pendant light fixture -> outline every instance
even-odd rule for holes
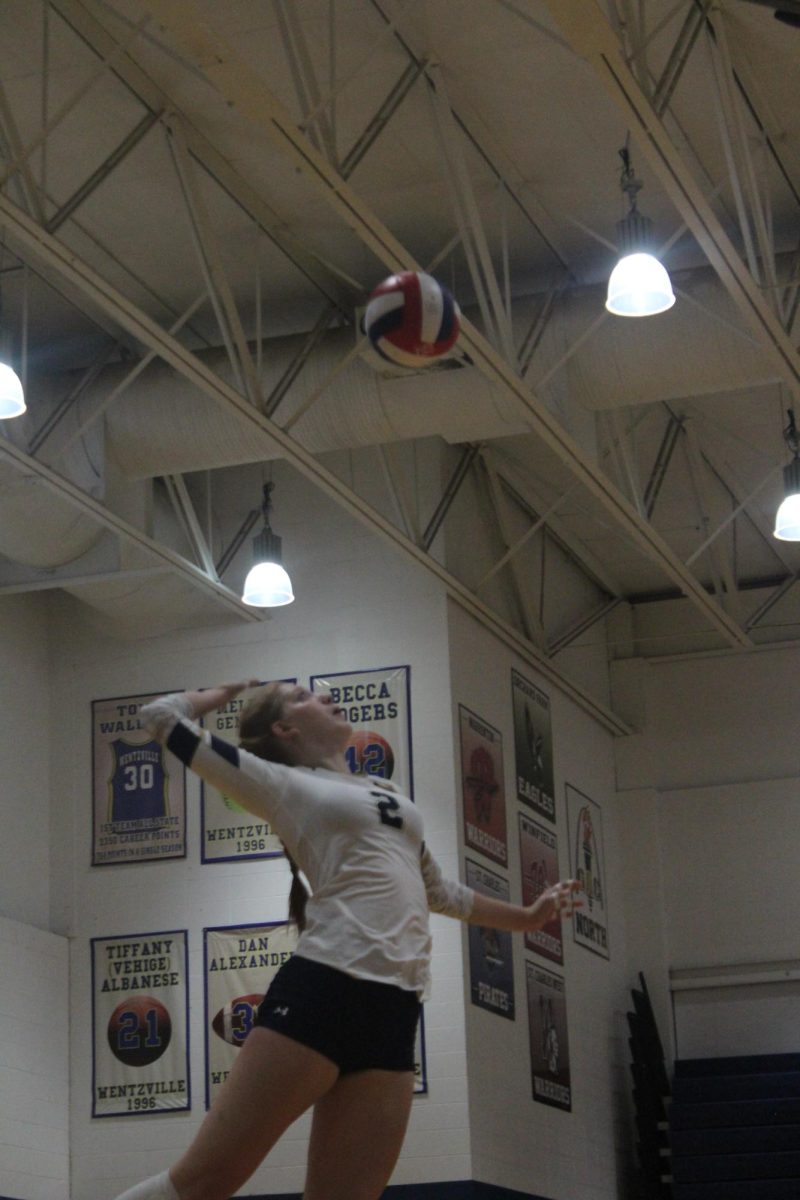
[[[21,415],[26,411],[26,407],[22,384],[18,376],[11,366],[4,362],[0,361],[0,420],[12,419]]]
[[[777,539],[784,541],[800,541],[800,438],[795,423],[794,410],[788,409],[789,422],[783,433],[784,439],[793,455],[792,461],[783,469],[784,491],[784,499],[779,508],[776,515],[774,535]]]
[[[271,493],[275,485],[271,482],[264,485],[263,490],[262,510],[265,529],[253,539],[253,564],[245,581],[242,598],[244,603],[257,607],[279,607],[293,602],[294,598],[291,581],[281,562],[281,538],[273,532],[270,526]]]
[[[606,307],[612,314],[627,317],[640,317],[653,315],[666,311],[676,302],[668,272],[649,250],[652,245],[652,221],[637,211],[637,196],[643,185],[635,175],[631,161],[628,142],[619,152],[623,165],[620,183],[621,189],[628,196],[629,210],[626,216],[617,223],[617,235],[621,256],[609,279]]]
[[[0,420],[12,419],[21,415],[26,411],[23,387],[20,378],[8,362],[9,356],[6,335],[0,339]],[[3,329],[3,317],[2,290],[0,290],[0,329]]]

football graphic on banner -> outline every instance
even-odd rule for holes
[[[172,1032],[172,1023],[169,1012],[159,1000],[147,995],[138,995],[129,998],[118,1005],[112,1013],[108,1023],[108,1041],[111,1051],[118,1060],[128,1066],[141,1067],[151,1064],[162,1056],[170,1043]]]
[[[263,993],[244,995],[233,999],[222,1007],[213,1018],[211,1024],[213,1031],[227,1044],[239,1048],[244,1042],[255,1022],[256,1012],[263,998]]]

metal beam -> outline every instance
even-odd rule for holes
[[[31,457],[5,438],[0,438],[0,455],[24,475],[35,478],[66,502],[97,521],[100,526],[111,531],[157,559],[162,566],[167,568],[241,618],[256,622],[263,619],[262,611],[245,605],[237,595],[171,549],[156,541],[93,498],[86,492],[44,464]]]
[[[280,150],[291,158],[344,221],[391,271],[420,269],[419,264],[303,135],[261,77],[216,33],[198,21],[196,9],[190,0],[145,0],[147,8],[177,41],[183,52],[232,108],[267,133]],[[462,344],[475,365],[491,380],[502,387],[515,399],[529,426],[613,516],[638,550],[652,559],[680,586],[713,627],[732,645],[747,646],[750,641],[735,621],[714,601],[660,535],[649,526],[603,474],[589,456],[509,365],[470,322],[462,321]],[[754,298],[766,319],[776,324],[756,293]],[[776,333],[787,343],[793,360],[798,357],[779,326]],[[619,59],[619,50],[607,29],[608,38]],[[628,79],[631,73],[620,58],[620,65]],[[571,12],[574,0],[565,0],[566,6]],[[800,388],[800,362],[796,382]]]
[[[528,585],[512,553],[506,560],[524,632],[547,654],[547,639],[544,626],[530,599]],[[507,498],[503,493],[497,473],[493,468],[490,461],[484,456],[481,460],[489,486],[490,499],[502,542],[508,552],[512,542],[507,506]],[[479,591],[480,583],[474,590]]]
[[[107,158],[84,182],[73,194],[45,223],[45,228],[53,234],[101,184],[140,142],[159,120],[162,114],[159,110],[147,113]]]
[[[329,263],[325,263],[306,245],[293,238],[284,221],[267,203],[184,113],[184,130],[190,152],[310,282],[344,314],[351,315],[354,298],[362,296],[365,290],[359,282],[346,278]],[[50,0],[51,6],[89,47],[124,84],[134,96],[152,112],[171,110],[181,109],[128,54],[129,41],[120,44],[99,19],[100,10],[78,0]]]
[[[174,474],[163,477],[171,501],[196,556],[205,573],[213,580],[219,581],[211,551],[202,530],[192,501],[182,475]]]
[[[509,623],[473,596],[468,588],[401,533],[399,529],[359,497],[284,430],[260,413],[237,391],[61,243],[49,235],[7,198],[0,195],[0,216],[15,239],[23,243],[32,254],[76,286],[141,341],[261,438],[269,436],[288,461],[350,514],[382,536],[436,577],[454,601],[493,633],[614,734],[627,734],[629,727],[581,687],[563,676]],[[202,571],[148,540],[148,545],[196,574],[210,587],[234,599],[238,608],[252,620],[253,612],[219,584],[212,585]],[[37,472],[46,468],[24,456]],[[84,494],[73,488],[76,497]],[[61,483],[67,483],[51,473]]]
[[[208,213],[193,161],[189,153],[181,117],[170,113],[165,120],[169,143],[184,199],[194,243],[208,292],[235,377],[241,389],[255,406],[262,402],[260,385],[234,297],[228,281],[218,240]]]

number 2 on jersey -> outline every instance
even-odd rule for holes
[[[397,815],[400,805],[395,797],[379,791],[371,791],[370,795],[376,799],[381,822],[386,825],[398,829],[402,828],[404,823],[402,816]]]

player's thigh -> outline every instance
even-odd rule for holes
[[[170,1173],[182,1200],[227,1200],[249,1177],[285,1130],[335,1084],[339,1073],[335,1064],[320,1053],[275,1031],[256,1026],[249,1034],[230,1073],[190,1148]]]
[[[308,1171],[303,1200],[374,1200],[381,1195],[399,1155],[407,1127],[413,1094],[414,1074],[410,1071],[365,1070],[341,1076],[336,1083],[315,1105],[309,1149]]]

